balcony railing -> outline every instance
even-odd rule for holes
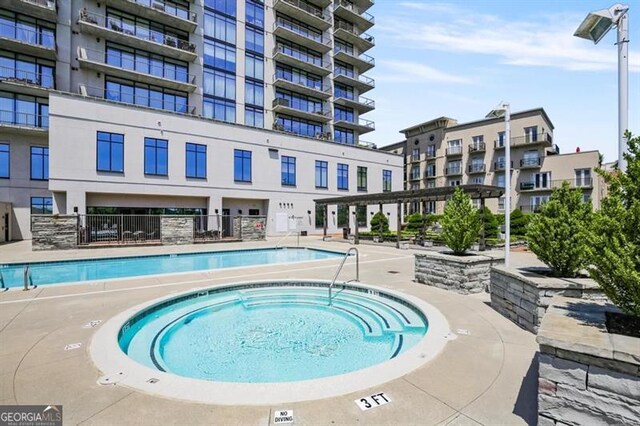
[[[308,4],[299,0],[277,0],[273,3],[277,3],[279,1],[283,1],[287,3],[292,5],[297,8],[318,18],[325,20],[327,19],[323,14],[321,9],[314,6]]]
[[[436,157],[436,152],[435,150],[431,151],[427,150],[425,153],[425,157],[428,159],[435,159]]]
[[[523,191],[549,191],[555,188],[560,188],[567,181],[572,189],[579,188],[591,189],[593,186],[593,178],[589,177],[582,177],[584,178],[579,178],[559,180],[553,180],[544,182],[544,184],[537,184],[534,182],[521,182],[519,188]]]
[[[158,33],[147,30],[140,33],[136,33],[136,28],[126,29],[122,27],[117,17],[108,17],[90,12],[85,9],[81,9],[79,17],[80,21],[95,25],[120,33],[139,39],[151,42],[186,51],[194,54],[196,50],[195,44],[188,41],[179,39],[173,36]]]
[[[486,165],[484,164],[470,164],[468,167],[468,173],[484,173],[486,170]]]
[[[293,109],[307,113],[316,115],[324,117],[329,117],[330,112],[320,109],[321,110],[311,109],[305,109],[293,107],[288,99],[282,98],[275,98],[272,102],[272,107],[275,108],[280,106]]]
[[[317,32],[311,31],[307,28],[299,25],[287,19],[281,17],[277,17],[276,22],[274,22],[274,30],[279,27],[286,29],[299,35],[306,38],[318,43],[326,46],[330,45],[330,40],[324,38],[321,33],[319,35]]]
[[[0,110],[0,124],[18,126],[23,127],[40,128],[44,129],[48,128],[48,115],[43,115],[6,110]]]
[[[30,3],[35,5],[40,6],[53,10],[55,10],[56,6],[56,4],[55,0],[21,0],[27,3]]]
[[[375,65],[375,59],[372,57],[366,54],[362,53],[358,55],[355,52],[353,48],[347,48],[336,45],[334,48],[334,53],[342,52],[364,62],[371,65]]]
[[[352,79],[357,80],[362,83],[372,87],[375,87],[375,80],[369,77],[362,75],[358,75],[357,77],[351,72],[342,68],[335,68],[333,72],[337,75],[343,75]]]
[[[533,205],[523,205],[519,206],[519,209],[523,212],[532,213],[536,213],[540,212],[542,208],[542,204],[537,204]]]
[[[425,178],[434,178],[436,177],[436,173],[435,170],[431,170],[427,169],[425,173]]]
[[[360,38],[370,44],[375,46],[375,38],[369,34],[364,32],[360,32],[355,26],[344,22],[335,22],[334,25],[334,31],[341,29],[346,31]]]
[[[520,166],[521,168],[532,167],[539,167],[541,164],[541,159],[542,158],[539,157],[535,158],[524,158],[520,160]]]
[[[336,0],[334,3],[334,8],[341,6],[350,11],[360,16],[371,23],[375,23],[374,17],[370,14],[366,12],[361,11],[353,4],[347,1],[343,0]]]
[[[80,85],[79,89],[79,93],[84,96],[108,100],[108,101],[143,107],[160,110],[182,114],[194,114],[196,109],[183,102],[173,102],[151,97],[129,93],[125,94],[99,87],[92,86]]]
[[[469,153],[479,152],[483,152],[486,151],[486,144],[484,142],[480,142],[469,145],[468,151],[469,149]]]
[[[420,162],[420,154],[414,155],[416,154],[412,154],[410,157],[410,161],[413,162]]]
[[[448,156],[461,155],[462,153],[462,146],[454,146],[452,147],[448,147],[446,150],[446,155]]]
[[[544,132],[546,133],[532,134],[514,137],[511,138],[511,146],[525,145],[529,144],[544,143],[552,144],[552,134]],[[499,139],[494,141],[494,147],[498,149],[504,148],[505,144],[504,139],[500,140]]]
[[[273,51],[273,55],[280,53],[309,64],[323,69],[330,70],[330,64],[322,64],[322,58],[306,54],[305,53],[292,48],[281,45],[277,45]]]
[[[54,89],[55,80],[54,76],[50,74],[45,74],[28,71],[7,67],[0,67],[0,81],[5,81],[41,87],[48,89]]]
[[[506,161],[499,161],[494,163],[494,169],[497,170],[505,170],[506,166]],[[510,162],[511,169],[513,169],[513,161]]]
[[[186,20],[193,22],[197,22],[197,14],[188,10],[188,9],[181,8],[173,4],[167,3],[161,0],[125,0],[132,3],[139,4],[146,7]]]
[[[52,31],[51,33],[44,32],[15,23],[10,23],[0,22],[0,37],[5,37],[29,44],[38,46],[49,49],[55,49],[55,36]]]
[[[293,74],[291,74],[292,78],[288,78],[283,72],[276,71],[274,75],[274,82],[277,80],[281,80],[286,81],[295,85],[300,86],[317,91],[326,93],[327,95],[331,95],[331,87],[329,86],[323,87],[321,82],[319,81],[305,79],[293,80]]]
[[[349,100],[355,102],[364,106],[374,108],[375,106],[375,101],[372,99],[363,96],[359,96],[357,97],[351,94],[351,95],[337,93],[333,95],[336,98],[340,98]]]
[[[144,61],[145,66],[142,69],[135,57],[128,59],[124,55],[120,55],[113,52],[106,52],[83,48],[79,50],[79,54],[82,58],[90,61],[112,66],[127,70],[174,81],[191,84],[195,84],[195,75],[179,70],[167,68],[150,63],[150,61]]]
[[[462,166],[451,166],[445,168],[445,175],[449,176],[454,175],[461,175],[462,173]]]

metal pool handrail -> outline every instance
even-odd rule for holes
[[[328,299],[329,297],[329,306],[333,305],[332,304],[332,289],[345,263],[351,252],[351,251],[355,251],[356,255],[356,278],[354,281],[359,282],[359,253],[357,247],[350,247],[347,251],[338,268],[329,286],[329,291],[328,289],[329,294]]]
[[[295,231],[291,230],[293,231],[290,231],[276,243],[276,248],[280,248],[281,246],[281,242],[283,241],[293,233]],[[300,232],[298,229],[297,234],[297,245],[299,248],[300,244]]]

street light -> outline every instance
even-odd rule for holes
[[[622,172],[626,171],[626,164],[623,153],[627,150],[625,133],[628,128],[628,44],[629,40],[628,33],[628,15],[629,5],[616,4],[607,9],[590,12],[577,29],[573,36],[593,41],[596,45],[613,27],[617,27],[618,65],[618,141],[619,145],[618,152],[618,167]]]
[[[510,104],[508,103],[502,102],[486,115],[486,118],[499,118],[504,116],[505,120],[505,135],[504,139],[505,143],[505,223],[505,267],[509,267],[510,255],[510,226],[511,186],[510,179],[511,175],[510,144]]]

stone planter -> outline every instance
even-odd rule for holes
[[[489,285],[490,271],[492,266],[500,264],[504,261],[502,257],[493,257],[485,255],[472,255],[460,256],[439,252],[415,253],[415,278],[417,282],[463,294],[478,293],[487,290]]]
[[[589,278],[555,278],[539,274],[547,268],[506,268],[502,266],[491,268],[490,291],[492,308],[524,329],[536,333],[553,296],[560,295],[568,297],[601,300],[606,299],[597,283]]]
[[[540,346],[538,393],[538,425],[581,424],[587,425],[606,424],[640,425],[640,339],[608,333],[605,324],[605,312],[617,309],[606,303],[555,296],[542,322],[537,339]]]

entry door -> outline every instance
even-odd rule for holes
[[[223,237],[228,237],[232,236],[232,222],[230,214],[230,209],[226,208],[223,208],[222,211],[222,228],[223,226],[222,233]]]

